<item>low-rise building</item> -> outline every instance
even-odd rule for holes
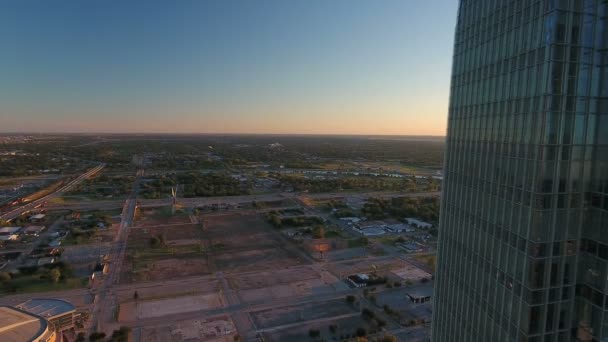
[[[423,251],[423,247],[419,244],[415,242],[407,242],[409,243],[404,243],[398,246],[401,248],[410,253],[416,253],[421,252]]]
[[[368,227],[364,229],[361,231],[364,236],[369,236],[371,237],[376,236],[380,236],[385,234],[385,230],[380,226],[375,226],[371,227]]]
[[[416,288],[414,289],[410,289],[407,294],[408,298],[414,303],[424,303],[430,301],[432,296],[433,291],[433,287],[431,286],[425,286],[423,287]]]
[[[0,241],[13,241],[18,240],[19,236],[19,232],[21,231],[21,227],[3,227],[1,228],[0,229]]]
[[[42,231],[47,227],[43,226],[28,226],[30,227],[26,227],[23,231],[25,235],[34,236],[39,236]]]
[[[37,260],[37,265],[40,266],[47,265],[55,263],[55,258],[51,257],[42,257]]]
[[[354,228],[358,230],[359,232],[365,236],[378,236],[383,235],[386,233],[385,228],[386,227],[383,221],[370,221],[370,222],[366,222],[363,224],[359,224],[354,226]]]
[[[368,283],[370,279],[368,275],[366,274],[354,274],[356,275],[351,275],[347,277],[348,282],[354,286],[355,287],[359,288],[367,286]]]
[[[359,222],[363,220],[362,219],[358,217],[343,217],[339,220],[352,224],[360,223]]]
[[[417,227],[423,229],[429,229],[433,227],[434,226],[430,223],[425,222],[417,219],[415,218],[405,218],[405,220],[409,225]]]
[[[386,225],[385,229],[389,232],[393,233],[412,232],[414,231],[414,228],[408,225],[404,224],[388,224],[390,225]]]
[[[46,215],[44,214],[36,214],[34,215],[33,215],[29,218],[31,222],[32,221],[39,221],[45,218]]]

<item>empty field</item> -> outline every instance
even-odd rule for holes
[[[236,332],[233,321],[227,316],[221,316],[202,319],[190,320],[175,322],[171,324],[162,325],[154,327],[146,327],[142,329],[140,341],[145,342],[171,342],[192,341],[229,342],[234,341],[233,336]]]
[[[375,270],[376,271],[381,272],[394,270],[398,270],[411,265],[405,261],[393,258],[374,258],[376,259],[362,260],[362,259],[336,263],[328,265],[327,269],[337,276],[358,273],[369,273]]]
[[[160,317],[180,313],[198,311],[211,309],[221,307],[223,304],[219,295],[215,294],[205,294],[207,295],[189,296],[166,299],[147,301],[142,302],[137,304],[137,312],[136,314],[138,319],[154,317]]]
[[[298,268],[278,270],[271,272],[258,272],[228,277],[229,282],[232,288],[236,290],[243,290],[259,288],[304,281],[316,279],[320,279],[320,275],[310,267],[298,267]]]
[[[210,274],[203,231],[200,225],[187,223],[164,223],[165,219],[146,218],[139,221],[136,227],[130,229],[127,246],[127,253],[121,275],[121,282],[151,281],[171,279],[178,277]],[[155,216],[155,212],[149,214]]]
[[[208,244],[212,247],[210,260],[216,269],[227,273],[284,269],[289,267],[303,264],[304,262],[293,250],[297,247],[281,239],[281,235],[258,214],[227,214],[204,217],[205,236],[208,240]]]
[[[188,215],[181,213],[176,214],[172,214],[171,210],[168,206],[166,207],[150,209],[152,208],[140,208],[138,214],[136,218],[136,224],[139,226],[151,226],[171,224],[180,224],[191,223]]]
[[[208,274],[218,271],[229,273],[282,270],[289,267],[302,265],[306,262],[293,250],[299,248],[282,239],[282,236],[259,215],[255,214],[200,215],[202,224],[180,223],[164,223],[172,219],[157,218],[158,212],[148,211],[149,216],[139,220],[137,226],[130,230],[127,247],[128,253],[124,261],[121,277],[122,282],[152,281]]]

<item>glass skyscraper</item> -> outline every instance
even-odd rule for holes
[[[435,342],[454,341],[608,341],[608,123],[608,0],[461,0],[455,37],[444,183],[440,225],[432,338]]]

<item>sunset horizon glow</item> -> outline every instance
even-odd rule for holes
[[[454,21],[457,2],[445,0],[410,3],[397,0],[353,2],[349,1],[292,3],[273,0],[263,1],[181,2],[177,4],[168,1],[83,3],[75,0],[61,0],[52,5],[37,1],[7,2],[0,5],[0,38],[5,44],[6,55],[0,68],[0,120],[1,132],[97,133],[282,134],[393,135],[444,136],[446,130]]]

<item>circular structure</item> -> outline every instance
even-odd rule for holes
[[[17,308],[6,306],[0,306],[0,341],[9,342],[20,342],[24,341],[41,342],[52,342],[56,341],[56,335],[46,319],[37,315],[26,312]]]

